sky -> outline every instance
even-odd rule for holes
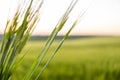
[[[79,0],[79,1],[76,5],[74,9],[70,15],[70,19],[68,22],[59,34],[65,34],[66,31],[67,33],[68,28],[70,28],[72,22],[79,14],[84,12],[87,8],[87,10],[85,14],[81,19],[80,23],[75,27],[71,33],[71,35],[116,35],[114,36],[120,35],[120,0]],[[46,35],[50,34],[50,33],[53,29],[57,23],[57,22],[64,13],[68,6],[72,0],[45,0],[41,11],[41,17],[40,21],[37,26],[34,32],[32,33],[35,35]],[[18,4],[16,0],[0,0],[0,33],[3,33],[6,20],[8,16],[9,8],[12,12],[12,9],[11,8]]]

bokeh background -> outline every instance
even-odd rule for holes
[[[83,12],[87,9],[85,15],[81,17],[81,21],[74,29],[71,33],[69,37],[62,46],[46,69],[43,73],[40,78],[40,80],[120,80],[120,76],[119,78],[120,72],[120,14],[120,1],[118,0],[79,0],[73,11],[70,15],[70,19],[63,29],[56,38],[56,39],[44,61],[39,69],[44,65],[47,58],[57,45],[59,40],[61,39],[70,26],[71,24],[78,15]],[[29,69],[27,68],[32,64],[34,59],[36,58],[42,49],[45,43],[45,42],[59,19],[63,14],[72,0],[45,0],[43,7],[41,11],[41,19],[35,30],[32,35],[29,42],[27,44],[22,52],[23,53],[27,53],[27,54],[22,64],[18,69],[13,76],[13,80],[21,80],[26,73]],[[14,0],[0,0],[0,31],[0,45],[2,40],[5,26],[8,16],[11,17],[16,7],[20,1]],[[35,75],[38,73],[34,74]],[[34,76],[33,79],[34,80]]]

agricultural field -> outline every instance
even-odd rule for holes
[[[120,37],[90,37],[88,38],[84,38],[70,39],[66,40],[62,47],[60,49],[54,57],[53,59],[42,74],[39,79],[42,80],[120,80]],[[43,40],[41,41],[29,41],[22,52],[23,53],[27,53],[27,54],[24,59],[22,64],[14,74],[12,79],[15,80],[21,80],[26,73],[33,62],[33,61],[38,55],[42,49],[45,43],[45,41]],[[58,40],[56,40],[49,51],[48,54],[43,62],[40,67],[44,65],[46,60],[49,56],[52,51],[54,50],[58,43]],[[34,74],[35,75],[38,73]],[[34,80],[34,76],[33,79]]]

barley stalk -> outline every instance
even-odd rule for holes
[[[6,27],[4,31],[4,36],[0,51],[0,79],[2,80],[6,80],[10,79],[12,75],[17,69],[21,63],[25,55],[25,53],[23,57],[21,57],[17,62],[18,56],[23,49],[30,37],[32,32],[34,31],[34,29],[39,21],[40,19],[40,10],[43,4],[43,0],[39,0],[37,5],[33,9],[32,5],[33,5],[35,0],[29,0],[31,1],[23,0],[28,4],[23,4],[19,5],[13,18],[7,20]],[[68,7],[66,11],[60,19],[57,24],[53,30],[46,43],[46,44],[43,49],[38,56],[34,61],[34,62],[30,68],[30,69],[26,75],[24,76],[24,80],[30,80],[35,72],[39,69],[38,68],[47,54],[54,41],[54,40],[57,35],[62,29],[68,20],[72,11],[74,7],[78,1],[79,0],[72,0],[72,1]],[[46,67],[50,62],[56,53],[62,45],[64,41],[69,35],[69,34],[79,21],[79,18],[82,18],[81,17],[80,15],[78,19],[77,19],[75,20],[70,29],[66,33],[63,38],[59,43],[58,45],[52,53],[50,57],[48,59],[46,63],[41,70],[40,70],[38,75],[36,76],[36,80],[38,79],[41,74],[45,69]]]

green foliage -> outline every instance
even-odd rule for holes
[[[30,36],[32,29],[36,26],[34,25],[38,22],[39,18],[38,13],[35,13],[31,12],[31,8],[33,0],[31,0],[27,8],[26,6],[23,12],[22,12],[19,6],[13,18],[14,19],[8,19],[4,33],[4,37],[1,48],[0,55],[0,79],[3,80],[8,80],[12,74],[14,70],[14,69],[16,66],[16,60],[18,57],[18,55],[24,47]],[[38,9],[34,11],[39,11],[39,9]],[[23,13],[24,11],[24,15]]]
[[[38,1],[36,5],[36,6],[33,7],[34,3],[35,0],[32,0],[28,1],[26,0],[24,1],[28,3],[26,4],[20,4],[15,13],[12,19],[8,19],[6,25],[6,27],[4,33],[4,38],[1,46],[0,53],[0,79],[2,80],[6,80],[10,79],[12,75],[20,65],[20,64],[24,58],[24,56],[27,54],[23,53],[25,54],[19,59],[18,55],[19,56],[22,50],[26,44],[30,37],[32,32],[36,26],[39,21],[40,17],[40,10],[43,3],[43,0]],[[71,4],[68,7],[68,8],[61,18],[58,22],[54,29],[53,30],[46,43],[46,44],[41,52],[39,50],[40,53],[34,61],[33,64],[28,72],[24,77],[24,80],[30,80],[34,74],[38,71],[39,65],[40,67],[41,63],[45,57],[48,52],[48,51],[52,45],[54,41],[54,40],[58,33],[64,26],[68,20],[69,19],[69,15],[76,4],[78,0],[72,0]],[[77,24],[80,17],[77,18],[79,19],[76,19],[70,29],[68,29],[68,33],[67,31],[63,38],[59,43],[57,47],[56,47],[52,53],[50,59],[49,57],[46,63],[43,67],[43,68],[39,70],[40,71],[36,77],[36,79],[34,80],[37,80],[48,64],[59,49],[62,45],[64,41],[68,36],[71,31],[76,25]],[[84,14],[83,12],[82,16]]]

